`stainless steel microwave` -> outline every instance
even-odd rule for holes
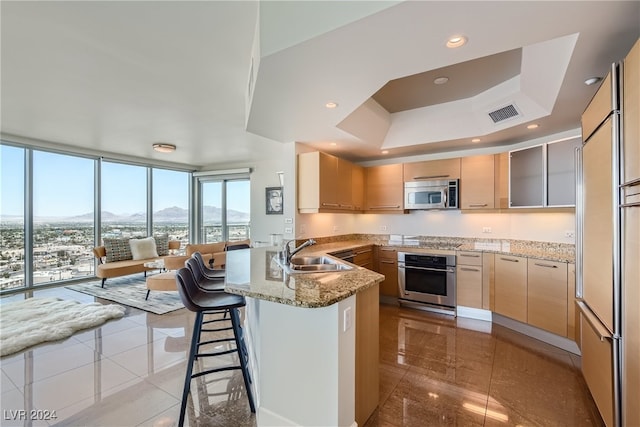
[[[458,209],[459,205],[458,201],[459,197],[459,180],[426,180],[424,181],[417,181],[405,182],[404,187],[404,208],[407,209]]]

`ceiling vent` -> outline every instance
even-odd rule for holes
[[[488,113],[488,114],[495,124],[511,118],[516,117],[520,115],[514,103],[509,105]]]

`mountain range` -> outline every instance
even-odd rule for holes
[[[188,210],[174,206],[154,212],[153,216],[154,222],[161,223],[189,223]],[[109,223],[113,222],[128,223],[143,223],[147,220],[145,213],[123,214],[116,214],[106,211],[102,211],[101,216],[102,222]],[[93,222],[93,212],[80,215],[67,217],[34,217],[34,222],[38,223],[47,222],[78,223]],[[203,218],[206,224],[217,224],[221,223],[222,209],[214,206],[204,206]],[[249,223],[251,214],[229,209],[227,212],[227,223]],[[0,215],[0,222],[21,222],[23,217],[14,215]]]

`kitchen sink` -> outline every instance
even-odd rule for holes
[[[310,273],[331,272],[353,270],[352,266],[342,262],[341,260],[327,256],[298,256],[291,259],[289,264],[287,265],[279,261],[278,263],[280,264],[284,271],[290,274],[305,273]]]

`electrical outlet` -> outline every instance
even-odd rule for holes
[[[483,227],[482,232],[485,233],[492,233],[492,228],[490,227]]]
[[[292,227],[285,227],[284,231],[286,235],[287,234],[292,234],[293,232],[293,231]]]
[[[380,225],[380,231],[387,231],[387,227],[386,225],[382,225],[381,227]]]
[[[339,230],[339,226],[335,225],[334,225],[332,229],[333,229],[333,232],[338,232]]]
[[[293,219],[291,218],[285,218],[284,221],[285,224],[291,224],[293,223]]]
[[[572,230],[566,230],[564,234],[565,238],[575,238],[575,232]]]
[[[343,332],[345,332],[351,328],[352,324],[352,307],[348,307],[344,310],[343,315]]]

